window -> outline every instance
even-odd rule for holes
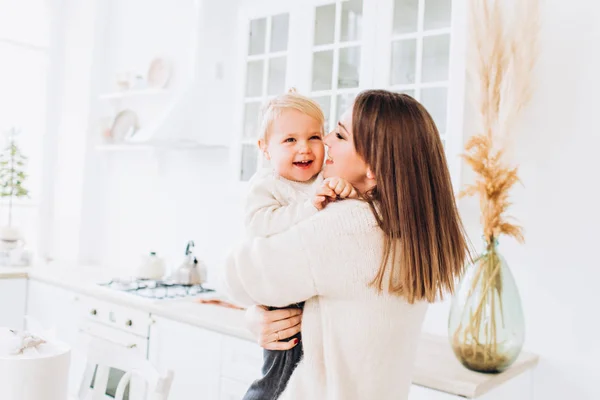
[[[29,246],[36,248],[39,225],[39,206],[42,183],[43,138],[46,131],[47,82],[49,34],[49,12],[47,0],[0,0],[0,146],[5,149],[8,129],[18,128],[17,142],[23,154],[28,158],[25,170],[28,176],[25,186],[29,191],[30,198],[13,201],[12,217],[14,226],[20,230]],[[8,199],[0,199],[0,227],[8,224]]]
[[[286,61],[277,71],[287,71],[285,82],[318,102],[324,111],[327,131],[351,105],[358,93],[364,89],[380,88],[409,94],[425,106],[435,121],[447,153],[453,181],[457,184],[460,176],[460,160],[458,156],[462,146],[462,117],[464,109],[465,42],[466,5],[452,0],[307,0],[289,11],[289,32],[283,37],[290,40],[285,53]],[[268,92],[268,74],[272,69],[266,61],[273,58],[269,53],[269,17],[262,18],[265,13],[249,17],[249,45],[245,47],[240,67],[243,71],[245,80],[243,104],[236,117],[240,121],[237,134],[240,139],[241,156],[237,162],[243,166],[235,172],[242,181],[248,179],[255,170],[257,161],[256,146],[256,123],[261,101],[273,94]],[[275,7],[279,2],[264,3]]]
[[[257,135],[259,114],[261,106],[267,99],[285,92],[286,88],[288,39],[289,31],[289,12],[276,15],[263,17],[250,20],[247,35],[248,44],[245,59],[245,80],[243,122],[243,135],[241,151],[241,163],[239,177],[243,182],[249,180],[256,170],[258,162]]]
[[[391,43],[391,59],[388,85],[390,90],[406,93],[420,101],[431,114],[444,141],[447,130],[447,119],[448,89],[450,77],[449,70],[451,22],[451,0],[394,0],[394,4]]]
[[[350,0],[319,6],[315,9],[312,61],[311,97],[319,103],[324,112],[326,120],[325,128],[326,132],[334,125],[343,112],[350,107],[361,86],[360,77],[363,22],[363,0]]]

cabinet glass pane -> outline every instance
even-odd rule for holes
[[[252,61],[247,63],[246,88],[246,97],[257,97],[262,95],[263,77],[263,60],[259,60],[257,61]]]
[[[354,41],[361,40],[362,36],[363,8],[363,0],[350,0],[342,3],[341,28],[341,42]]]
[[[325,119],[325,133],[328,133],[329,131],[330,107],[331,109],[331,96],[321,96],[313,98],[320,106],[323,112]]]
[[[288,43],[289,23],[289,13],[277,15],[272,17],[271,37],[270,48],[270,52],[284,51],[287,50]]]
[[[312,78],[312,91],[327,90],[332,88],[333,50],[329,50],[327,51],[315,52],[313,55]]]
[[[392,42],[391,76],[391,85],[402,84],[410,84],[415,82],[416,62],[416,39],[411,39],[409,40],[403,40]]]
[[[395,92],[398,92],[396,93],[406,94],[412,97],[413,98],[415,98],[415,91],[413,90],[400,90]]]
[[[424,27],[425,30],[438,29],[450,27],[451,23],[451,0],[425,0]]]
[[[393,27],[393,34],[401,34],[415,32],[417,31],[418,11],[418,0],[395,0],[394,4]]]
[[[316,45],[331,44],[334,42],[335,22],[335,2],[334,4],[317,7],[315,11],[314,43]]]
[[[439,35],[437,36],[431,36],[423,38],[423,50],[422,73],[422,82],[445,81],[448,79],[450,35]]]
[[[260,19],[253,20],[250,22],[249,37],[248,54],[251,55],[262,54],[265,52],[266,34],[266,21],[265,17]]]
[[[336,119],[335,123],[340,120],[341,115],[351,107],[356,96],[356,93],[351,93],[349,94],[342,94],[337,96],[337,104]]]
[[[240,177],[242,181],[248,181],[257,170],[258,156],[258,149],[256,145],[242,145],[242,159],[241,166]]]
[[[339,62],[338,85],[339,88],[353,88],[359,86],[359,80],[360,58],[361,54],[360,47],[350,47],[341,49],[339,54],[340,58]]]
[[[443,134],[446,130],[447,104],[447,88],[423,88],[421,91],[421,102],[431,115],[437,127],[439,132]]]
[[[269,59],[268,82],[268,95],[278,95],[283,93],[285,89],[286,67],[286,57],[280,57],[276,58]]]
[[[244,138],[256,138],[257,136],[258,123],[259,115],[261,104],[260,102],[245,103],[244,118],[244,128],[243,130],[244,134]]]

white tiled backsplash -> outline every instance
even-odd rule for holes
[[[104,233],[100,230],[88,231],[83,251],[84,259],[105,265],[119,265],[125,269],[137,265],[142,254],[153,251],[166,258],[168,268],[173,268],[182,261],[186,242],[194,239],[196,246],[196,254],[209,265],[209,271],[220,266],[230,247],[241,235],[243,224],[241,208],[243,191],[239,183],[234,182],[226,149],[215,150],[203,149],[190,151],[178,151],[162,154],[158,153],[128,152],[108,154],[106,162],[107,167],[103,225]]]

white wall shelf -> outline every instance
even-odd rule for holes
[[[167,93],[167,90],[162,88],[150,88],[148,89],[137,89],[120,91],[101,94],[98,97],[99,99],[104,100],[114,100],[126,98],[150,96]]]

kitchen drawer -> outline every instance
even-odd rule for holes
[[[261,376],[261,371],[263,360],[263,354],[262,349],[255,343],[231,337],[224,337],[223,344],[222,369],[221,374],[223,377],[232,379],[249,385],[253,381]]]
[[[235,380],[226,378],[222,378],[221,380],[219,400],[241,400],[249,387],[249,385]]]
[[[90,298],[83,302],[84,312],[87,319],[94,322],[116,328],[124,332],[131,333],[139,336],[145,338],[149,337],[149,329],[151,322],[150,313],[122,306],[96,299]]]
[[[87,321],[82,323],[79,329],[79,335],[78,344],[83,351],[86,352],[90,341],[93,340],[99,340],[121,349],[138,353],[144,357],[147,357],[148,343],[148,339],[135,335],[111,328],[103,324]]]

